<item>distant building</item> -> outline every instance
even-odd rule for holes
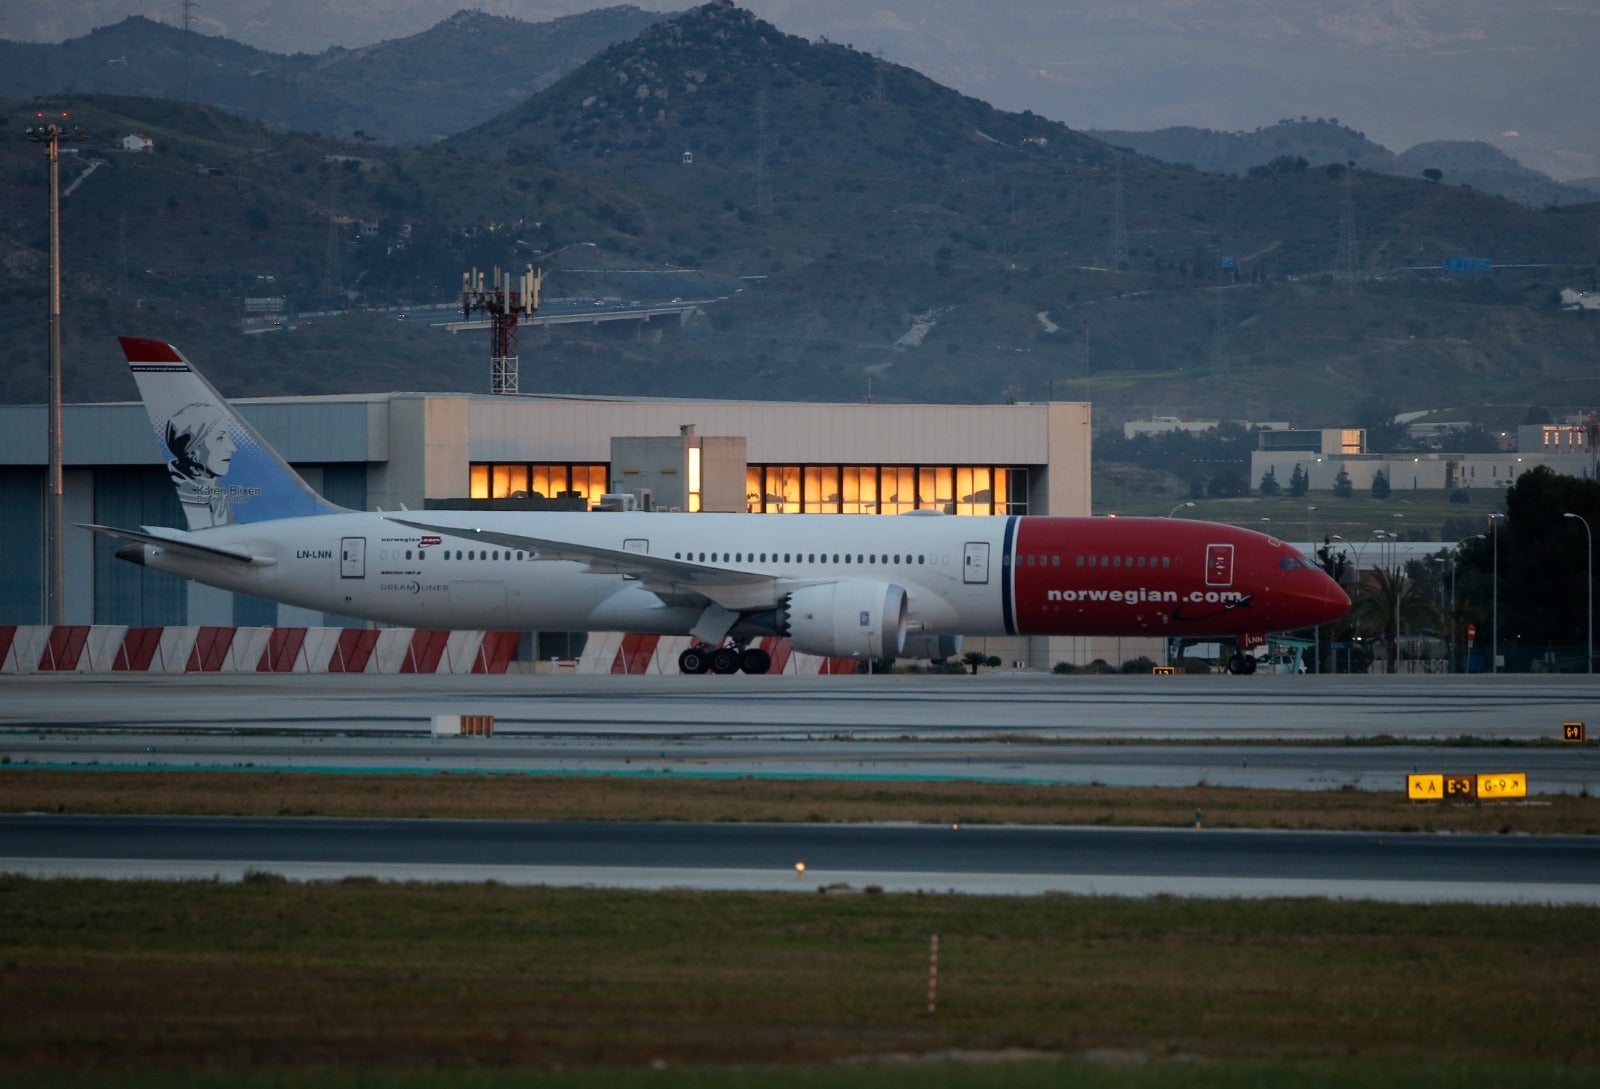
[[[1582,292],[1569,288],[1563,288],[1560,294],[1562,308],[1568,310],[1600,310],[1600,293],[1594,292]]]
[[[1541,465],[1563,475],[1594,479],[1596,469],[1592,443],[1586,425],[1528,425],[1517,430],[1517,449],[1486,453],[1428,451],[1417,453],[1368,453],[1365,448],[1365,432],[1357,428],[1263,433],[1251,463],[1251,480],[1258,480],[1270,470],[1280,482],[1290,480],[1297,469],[1305,473],[1310,490],[1331,490],[1342,470],[1356,491],[1369,489],[1379,471],[1384,474],[1392,489],[1461,489],[1509,487],[1521,474]]]
[[[118,143],[119,150],[129,153],[152,153],[154,149],[154,139],[148,135],[135,133],[124,136]]]
[[[1287,430],[1290,424],[1283,421],[1258,422],[1246,421],[1224,421],[1217,419],[1202,420],[1176,416],[1155,416],[1147,420],[1125,421],[1123,428],[1125,438],[1132,438],[1138,435],[1167,433],[1179,431],[1201,433],[1218,427],[1225,422],[1235,422],[1246,429],[1275,430]]]

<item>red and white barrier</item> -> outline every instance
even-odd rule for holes
[[[72,625],[54,626],[0,625],[0,673],[76,672],[81,673],[139,672],[294,673],[360,672],[377,673],[505,673],[516,658],[519,635],[515,632],[447,631],[412,629],[361,629],[296,627],[164,626],[145,627]]]
[[[60,625],[56,626],[0,625],[0,674],[56,672],[97,673],[125,672],[184,673],[505,673],[516,660],[518,632],[290,627]],[[688,637],[608,633],[592,633],[577,672],[595,674],[677,675],[679,654],[690,645]],[[771,674],[834,674],[855,672],[855,660],[794,653],[788,639],[767,637],[758,644],[772,656]]]

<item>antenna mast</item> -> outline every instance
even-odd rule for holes
[[[522,315],[532,316],[538,308],[543,273],[530,265],[514,282],[511,273],[495,268],[490,281],[486,286],[484,274],[475,268],[463,275],[462,308],[464,317],[470,317],[475,310],[488,315],[491,327],[491,393],[497,395],[514,395],[519,393],[518,323]]]

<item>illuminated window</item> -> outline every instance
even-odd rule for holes
[[[795,513],[898,514],[920,509],[965,515],[1024,514],[1028,512],[1027,470],[1018,468],[993,466],[749,465],[746,480],[746,510],[752,513]]]
[[[608,467],[604,464],[579,463],[541,464],[519,463],[474,463],[469,468],[470,498],[477,499],[531,498],[537,499],[581,498],[589,505],[597,502],[606,489]]]

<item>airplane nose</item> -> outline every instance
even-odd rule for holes
[[[1323,573],[1321,577],[1320,594],[1315,603],[1320,617],[1313,623],[1318,624],[1330,623],[1342,617],[1351,607],[1351,600],[1347,594],[1334,579]]]

